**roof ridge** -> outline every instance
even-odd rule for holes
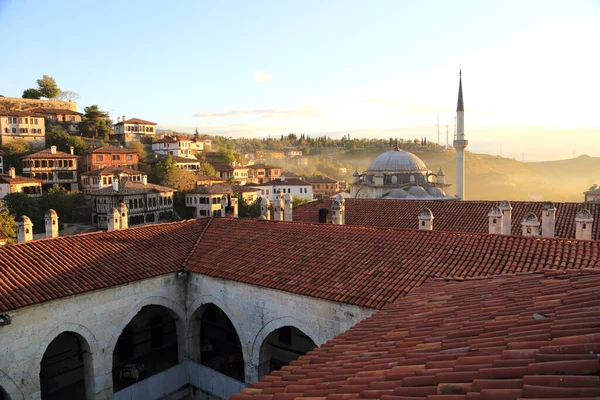
[[[195,251],[203,237],[206,232],[211,224],[214,218],[215,217],[210,217],[208,222],[200,234],[197,240],[184,260],[181,267],[182,270],[185,270],[189,260],[190,260]]]

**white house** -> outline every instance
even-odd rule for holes
[[[155,141],[152,145],[152,151],[156,153],[156,154],[177,156],[187,158],[195,158],[194,152],[191,148],[192,140],[184,136],[176,136],[165,136]]]
[[[251,185],[251,186],[261,190],[261,197],[265,197],[274,202],[277,192],[284,193],[289,193],[292,197],[299,196],[310,201],[313,199],[313,192],[311,184],[298,178],[287,178],[282,176],[278,179],[272,180],[262,184],[256,185]]]

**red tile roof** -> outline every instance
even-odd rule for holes
[[[110,176],[122,174],[133,175],[147,175],[147,173],[138,170],[134,170],[129,168],[123,167],[107,167],[95,170],[87,172],[81,174],[81,176],[101,176],[105,175]]]
[[[472,234],[431,231],[357,227],[321,224],[304,224],[241,219],[215,218],[196,253],[185,267],[197,273],[339,302],[374,308],[380,308],[422,284],[427,278],[448,276],[467,277],[538,271],[544,268],[589,268],[597,266],[600,259],[600,241],[582,241],[482,234]]]
[[[189,138],[185,136],[165,136],[164,138],[156,140],[152,143],[170,143],[187,142],[191,142],[193,141]]]
[[[83,114],[73,110],[65,109],[43,108],[33,108],[28,111],[46,115],[57,115],[61,114],[70,115],[85,115]]]
[[[137,154],[137,151],[134,150],[112,145],[108,145],[101,147],[85,153],[106,154],[111,154],[115,153],[122,154]]]
[[[57,150],[54,154],[51,151],[51,149],[45,149],[35,153],[25,156],[21,159],[27,160],[28,159],[62,159],[67,158],[78,159],[79,156]]]
[[[136,124],[153,125],[157,125],[156,123],[140,119],[136,118],[132,118],[127,120],[119,122],[113,125],[119,125],[124,123],[129,124]]]
[[[455,282],[432,281],[290,364],[229,398],[233,400],[285,400],[314,398],[323,400],[364,399],[398,400],[419,399],[448,399],[593,398],[600,396],[600,366],[598,355],[600,348],[600,269],[590,273],[571,271],[560,274],[555,272]]]
[[[434,217],[433,226],[434,230],[481,233],[488,233],[489,227],[489,221],[487,215],[493,205],[500,205],[499,201],[422,200],[358,199],[345,199],[345,221],[347,225],[372,226],[414,229],[418,227],[417,217],[424,208],[429,208],[432,212]],[[555,202],[556,216],[555,236],[565,238],[575,238],[575,216],[582,206],[582,203],[567,203]],[[543,202],[531,202],[513,201],[512,206],[512,235],[522,235],[521,221],[528,213],[533,213],[541,220]],[[318,208],[331,208],[333,200],[324,199],[302,205],[294,209],[293,216],[294,221],[303,222],[318,222]],[[600,204],[585,203],[585,207],[591,212],[594,218],[592,237],[596,240],[600,239]]]
[[[600,241],[582,241],[509,236],[293,223],[245,219],[211,218],[168,224],[153,225],[119,231],[78,235],[18,244],[0,249],[0,312],[40,302],[182,269],[205,275],[332,301],[379,309],[396,300],[431,278],[452,276],[462,278],[537,271],[547,268],[559,270],[597,267],[600,259]]]
[[[271,180],[262,184],[259,185],[263,186],[267,185],[270,186],[311,186],[311,184],[298,178],[284,176],[285,180],[283,180],[280,178]]]
[[[186,257],[208,222],[208,218],[183,222],[159,224],[108,232],[100,232],[40,240],[6,246],[0,249],[0,311],[5,311],[59,298],[136,281],[180,270]]]
[[[5,111],[0,111],[0,116],[23,117],[44,117],[44,115],[31,111],[15,111],[3,110]]]
[[[10,175],[5,174],[1,174],[0,177],[0,183],[9,184],[22,184],[31,183],[42,184],[44,181],[38,179],[20,176],[15,176],[15,178],[11,178]]]

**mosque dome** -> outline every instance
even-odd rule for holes
[[[394,189],[393,189],[388,193],[386,197],[402,199],[408,197],[408,192],[405,190],[400,188],[396,188]]]
[[[427,197],[427,193],[423,187],[417,186],[412,186],[408,191],[409,194],[415,197],[422,198],[423,198]]]
[[[446,197],[446,194],[441,188],[437,187],[432,187],[427,191],[430,196],[437,197]]]
[[[375,158],[368,167],[367,171],[406,172],[427,171],[427,168],[424,162],[417,156],[409,152],[400,149],[396,149],[384,153]]]

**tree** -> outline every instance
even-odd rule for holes
[[[230,164],[236,161],[236,157],[232,149],[221,148],[217,153],[217,155],[219,158],[221,162],[225,163]]]
[[[24,193],[18,192],[6,194],[2,202],[11,214],[17,218],[25,215],[30,218],[37,230],[43,230],[43,226],[42,217],[39,204],[35,199]]]
[[[175,161],[171,155],[168,155],[156,164],[152,176],[154,181],[159,184],[168,187],[181,191],[190,190],[196,187],[197,177],[195,173],[189,170],[178,169]]]
[[[57,85],[55,79],[52,77],[47,75],[43,75],[43,77],[37,80],[38,90],[41,96],[50,99],[56,98],[60,94],[60,89]]]
[[[46,147],[55,146],[59,149],[66,151],[72,146],[74,147],[74,151],[77,155],[86,150],[88,147],[85,141],[79,137],[70,135],[61,125],[50,123],[47,125],[46,136]]]
[[[22,98],[33,99],[40,99],[42,96],[39,90],[38,90],[34,88],[28,88],[30,89],[26,89],[23,93]]]
[[[209,163],[208,162],[204,162],[202,166],[203,174],[207,176],[216,176],[216,171],[214,167]]]
[[[293,196],[292,207],[295,208],[301,205],[309,202],[309,200],[305,198],[304,198],[297,195]]]
[[[66,101],[74,101],[80,97],[79,93],[69,90],[60,90],[59,94],[57,95],[56,99]]]
[[[261,201],[262,201],[261,197],[257,198],[254,203],[248,203],[244,198],[241,193],[236,193],[235,196],[238,200],[238,216],[242,218],[246,217],[251,218],[258,218],[261,214]]]
[[[135,141],[128,146],[128,148],[137,152],[139,156],[140,159],[144,159],[146,156],[146,152],[142,143]]]
[[[112,127],[112,121],[110,120],[108,112],[99,109],[98,105],[93,105],[84,108],[84,113],[80,127],[81,132],[86,136],[99,138],[103,140],[108,140]]]
[[[21,155],[25,154],[29,152],[29,147],[27,143],[24,139],[16,139],[6,143],[3,147],[4,152],[8,155]]]
[[[4,233],[8,238],[7,244],[8,243],[10,244],[16,242],[16,222],[14,216],[7,210],[2,210],[0,213],[0,232]]]

